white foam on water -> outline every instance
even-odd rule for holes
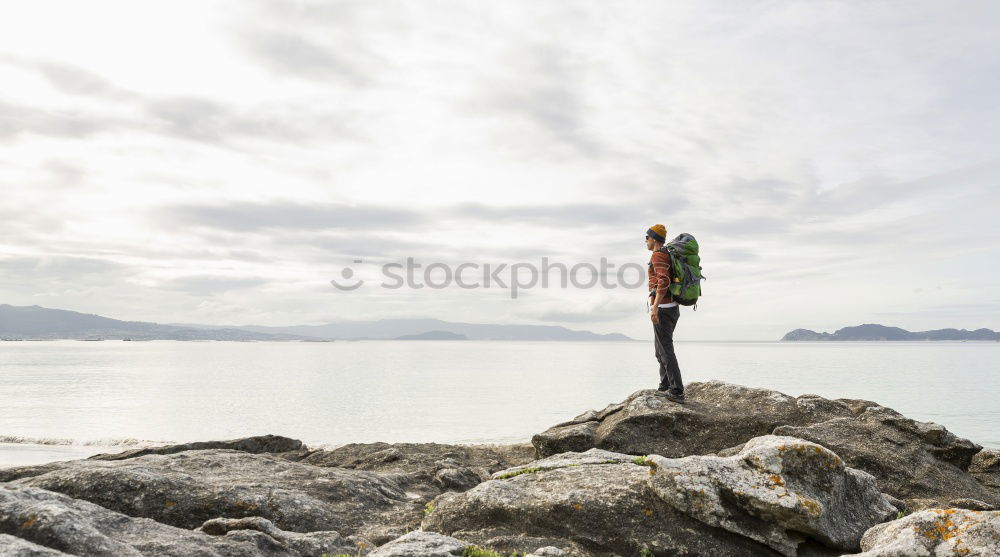
[[[167,445],[174,443],[166,441],[143,440],[131,438],[104,438],[80,440],[78,439],[58,438],[36,437],[0,434],[0,444],[21,445],[62,446],[91,447],[118,448],[122,449],[143,448]]]

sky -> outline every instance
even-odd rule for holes
[[[1000,3],[984,1],[475,2],[67,1],[0,2],[0,303],[67,309],[127,320],[220,325],[291,325],[388,318],[427,317],[466,322],[558,325],[648,339],[653,335],[645,307],[645,230],[656,222],[698,238],[706,279],[697,312],[685,307],[674,338],[681,340],[775,340],[794,327],[825,331],[868,322],[921,330],[950,327],[1000,329],[1000,28]],[[436,266],[436,285],[460,265],[594,265],[603,259],[628,268],[626,284],[588,287],[504,288],[464,274],[475,287],[385,288],[384,266],[407,261]],[[341,291],[329,281],[362,285]]]

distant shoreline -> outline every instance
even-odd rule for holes
[[[1000,342],[1000,333],[989,329],[983,328],[971,331],[964,329],[956,329],[952,328],[915,332],[896,327],[892,327],[876,324],[864,324],[862,325],[842,328],[832,333],[814,331],[807,329],[796,329],[784,335],[780,341],[807,341],[830,342],[859,341],[889,342],[910,341],[921,341],[932,342],[951,341],[966,342],[973,341]]]

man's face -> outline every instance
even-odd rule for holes
[[[648,250],[652,251],[654,247],[654,241],[651,237],[647,235],[645,238],[646,245],[647,249]]]

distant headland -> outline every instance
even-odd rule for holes
[[[348,321],[314,325],[285,326],[231,325],[220,326],[178,323],[167,324],[133,321],[123,321],[93,314],[35,306],[15,306],[0,303],[0,340],[43,340],[66,339],[91,340],[166,340],[279,341],[382,340],[521,340],[544,341],[629,341],[634,339],[619,333],[595,333],[590,331],[569,329],[561,326],[448,322],[436,319],[385,319],[374,321]]]
[[[913,332],[897,327],[892,327],[876,324],[864,324],[862,325],[842,328],[832,333],[823,332],[819,333],[808,329],[796,329],[783,336],[781,341],[971,341],[1000,341],[1000,333],[989,329],[983,328],[972,331],[952,328],[917,332]]]

